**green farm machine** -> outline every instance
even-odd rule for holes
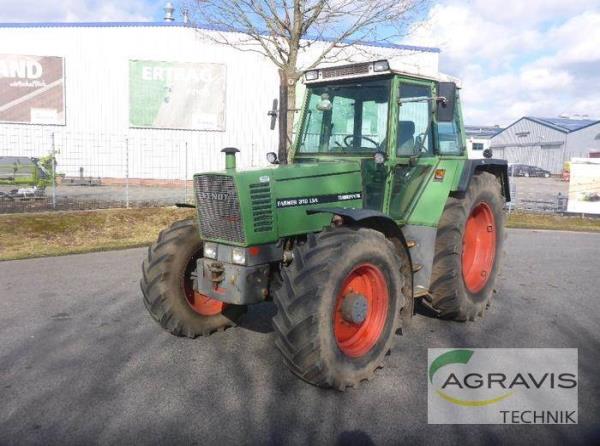
[[[33,158],[22,156],[0,156],[0,201],[4,200],[27,199],[44,197],[46,187],[52,184],[52,178],[54,169],[56,165],[55,158],[51,155],[40,158]]]
[[[142,290],[146,307],[154,319],[171,334],[192,338],[228,328],[238,322],[250,304],[273,300],[278,311],[273,318],[275,342],[290,370],[308,383],[343,390],[371,378],[389,353],[395,336],[406,332],[418,299],[438,317],[466,322],[484,314],[492,296],[504,241],[504,204],[510,200],[506,161],[490,159],[467,160],[458,83],[444,75],[427,76],[408,74],[386,60],[313,70],[305,73],[306,96],[299,123],[299,130],[287,163],[280,164],[274,152],[268,155],[271,167],[246,171],[236,170],[236,148],[224,148],[225,170],[194,175],[197,218],[178,222],[162,232],[143,263]]]

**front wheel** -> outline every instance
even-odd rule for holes
[[[229,305],[201,294],[194,290],[192,274],[196,268],[196,260],[202,256],[203,243],[199,236],[198,227],[194,220],[189,219],[174,223],[171,227],[161,232],[158,239],[148,250],[148,254],[142,265],[143,276],[140,283],[145,306],[153,318],[166,330],[175,335],[193,338],[203,335],[208,335],[218,330],[223,330],[236,324],[246,310],[246,306]]]
[[[495,176],[487,172],[482,172],[474,175],[464,198],[449,198],[438,226],[430,292],[433,307],[440,310],[440,317],[462,321],[473,320],[477,315],[481,316],[491,299],[501,257],[504,238],[504,199],[501,193],[500,184]]]
[[[287,366],[299,377],[312,384],[344,390],[372,377],[376,369],[381,367],[384,357],[390,350],[394,336],[399,330],[401,321],[400,312],[407,302],[403,292],[404,278],[401,258],[396,252],[394,245],[379,232],[364,228],[340,227],[309,235],[305,243],[296,245],[292,263],[282,269],[282,283],[273,296],[278,310],[273,322],[277,337],[276,342]]]

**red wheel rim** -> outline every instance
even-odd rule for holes
[[[219,300],[213,299],[198,292],[194,291],[190,297],[188,297],[188,303],[192,309],[201,315],[206,316],[213,316],[222,313],[227,306],[227,304]]]
[[[466,288],[472,293],[476,293],[482,290],[485,286],[490,276],[494,263],[496,248],[496,228],[494,215],[489,205],[483,202],[473,208],[467,221],[463,237],[462,264],[462,270],[463,278]]]
[[[387,283],[383,274],[380,269],[371,264],[363,264],[354,268],[346,278],[336,299],[333,321],[334,325],[334,335],[339,349],[346,355],[350,357],[360,357],[369,352],[379,339],[383,331],[387,317],[389,297]],[[359,294],[365,298],[367,305],[366,318],[359,324],[345,320],[342,314],[342,307],[345,297],[350,294]]]
[[[197,260],[200,255],[194,255],[188,264],[184,273],[183,282],[183,286],[186,299],[190,307],[197,313],[203,316],[213,316],[221,313],[229,306],[223,302],[204,295],[194,290],[193,286],[192,273],[196,267]]]

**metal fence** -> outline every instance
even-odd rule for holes
[[[74,133],[41,127],[20,129],[12,132],[0,130],[0,213],[29,212],[52,210],[76,210],[124,207],[153,207],[192,202],[192,175],[197,172],[219,170],[224,168],[224,158],[219,151],[227,144],[220,134],[179,132],[173,136],[167,136],[155,131],[121,134]],[[265,152],[277,150],[273,139],[261,140],[249,135],[242,135],[230,144],[237,145],[241,150],[238,163],[241,168],[266,165]],[[55,169],[45,169],[45,178],[37,180],[28,174],[19,176],[19,169],[26,160],[55,159]]]
[[[509,177],[511,200],[506,206],[508,212],[519,211],[541,213],[563,213],[567,211],[569,183],[556,176],[547,178],[543,177],[516,177]]]
[[[54,210],[80,210],[122,207],[154,207],[193,202],[191,178],[195,172],[220,170],[224,167],[224,158],[218,151],[226,145],[219,134],[179,132],[172,135],[153,131],[133,132],[125,134],[102,134],[59,131],[52,127],[15,127],[12,131],[0,130],[0,157],[17,157],[55,160],[55,170],[49,169],[46,180],[15,183],[6,178],[6,169],[0,171],[0,213],[30,212]],[[567,210],[568,183],[559,178],[510,177],[512,201],[506,205],[509,212],[517,210],[532,212],[561,213]],[[262,166],[266,165],[265,152],[276,150],[276,139],[260,140],[250,135],[240,135],[231,144],[241,148],[238,164],[241,168]]]

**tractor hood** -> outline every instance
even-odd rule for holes
[[[242,246],[248,246],[274,242],[283,237],[319,231],[330,223],[331,215],[324,213],[308,215],[307,211],[312,209],[336,207],[361,208],[363,203],[360,161],[355,161],[318,162],[275,166],[256,170],[238,171],[232,168],[221,172],[198,174],[194,176],[194,183],[201,235],[206,240]]]

